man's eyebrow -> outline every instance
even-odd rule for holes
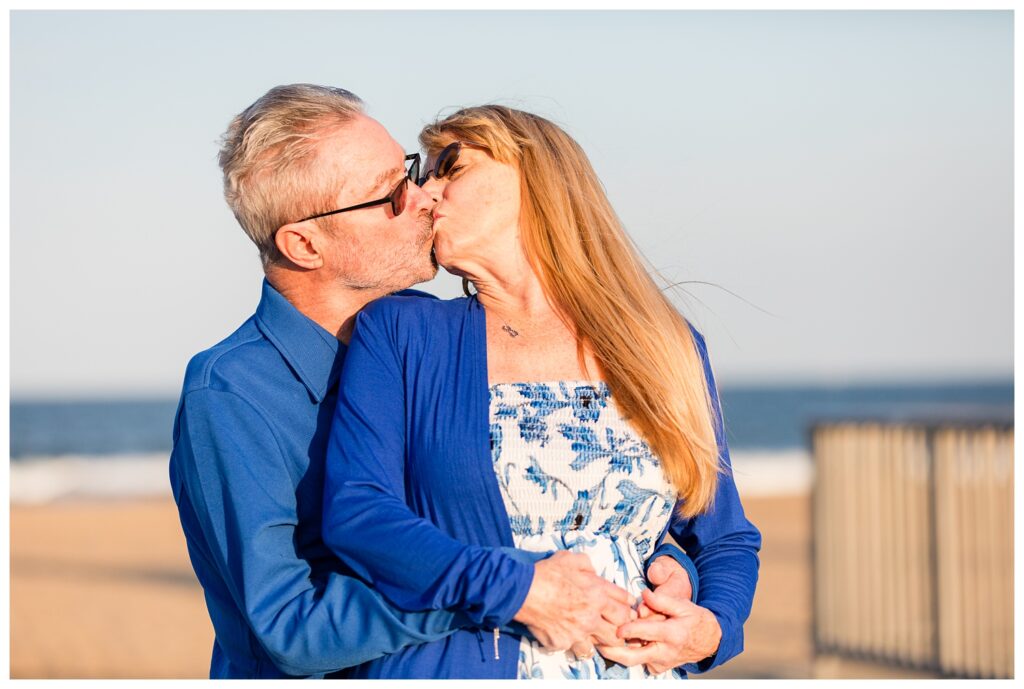
[[[400,167],[396,167],[386,171],[377,176],[371,191],[374,191],[378,189],[387,181],[395,177],[396,175],[404,173],[404,169]]]

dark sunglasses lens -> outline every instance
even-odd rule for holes
[[[407,174],[407,178],[414,183],[418,183],[420,176],[420,159],[418,156],[412,159],[412,163]]]
[[[448,175],[458,159],[461,147],[459,142],[451,144],[442,151],[437,161],[436,170],[436,177],[443,178]]]
[[[405,176],[402,180],[391,194],[391,203],[393,214],[396,216],[400,215],[404,209],[408,187],[409,178]]]

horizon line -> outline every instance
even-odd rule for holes
[[[742,380],[731,380],[723,385],[720,381],[718,387],[720,391],[787,389],[837,389],[968,386],[985,385],[1014,385],[1014,374],[947,375],[942,377],[912,376],[896,378],[882,374],[867,375],[860,377],[845,376],[830,378],[788,378],[780,376],[744,376]],[[17,393],[11,392],[8,397],[10,404],[40,402],[166,401],[180,397],[181,391],[164,388],[154,389],[107,389],[33,390]]]

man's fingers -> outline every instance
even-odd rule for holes
[[[595,572],[592,562],[589,556],[583,553],[570,552],[566,551],[566,557],[564,558],[571,567],[581,570],[591,572]]]
[[[655,661],[660,650],[654,645],[640,647],[623,647],[598,646],[597,651],[606,659],[628,667],[644,664]]]
[[[601,645],[620,646],[626,643],[624,639],[618,635],[618,630],[621,624],[612,623],[602,618],[595,629],[591,633],[591,641],[596,645]]]
[[[632,609],[633,597],[623,588],[595,575],[595,577],[598,581],[602,592],[605,596]]]
[[[645,665],[648,673],[652,675],[658,675],[666,672],[672,668],[669,666],[656,662],[654,663],[649,663]]]
[[[664,621],[648,618],[635,621],[619,627],[617,632],[620,637],[626,639],[641,639],[647,641],[665,641],[669,635],[670,631]]]
[[[617,627],[636,619],[638,615],[627,605],[615,602],[608,602],[602,610],[602,618]]]
[[[577,659],[586,659],[591,658],[595,652],[595,646],[589,642],[576,642],[570,649]]]

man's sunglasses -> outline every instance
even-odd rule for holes
[[[450,144],[443,149],[438,156],[433,169],[427,170],[426,175],[418,180],[418,186],[422,186],[428,181],[431,176],[442,179],[449,175],[457,162],[463,146],[466,146],[483,150],[487,150],[486,147],[468,142],[461,141],[457,141]]]
[[[318,218],[379,205],[387,203],[391,204],[392,213],[396,216],[400,215],[404,209],[407,195],[409,182],[415,182],[419,176],[421,159],[419,153],[405,155],[405,161],[413,161],[407,173],[394,189],[386,197],[344,208],[313,215],[302,219],[296,222],[302,222]]]

